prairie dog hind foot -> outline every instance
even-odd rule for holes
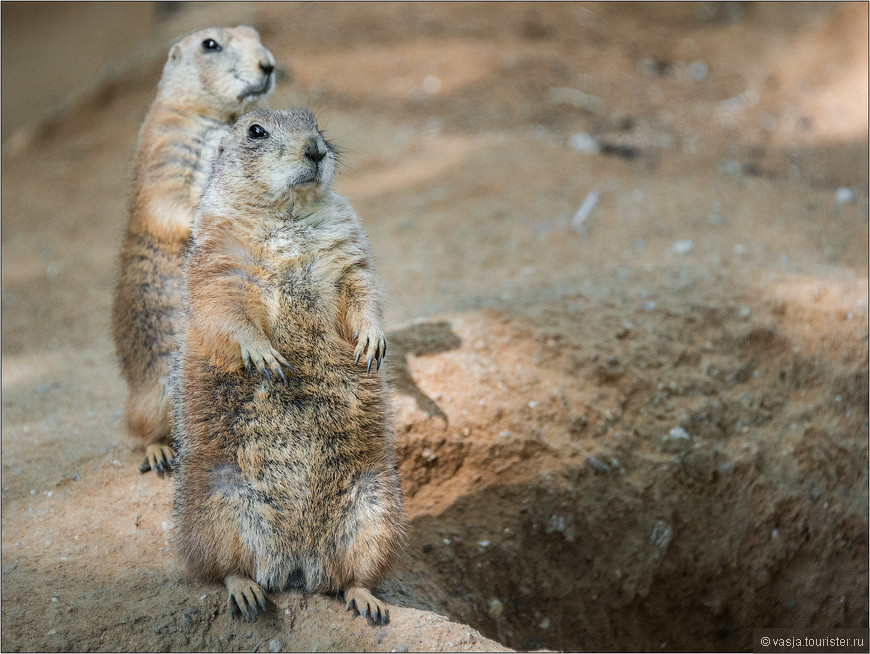
[[[159,477],[162,477],[175,467],[175,454],[173,449],[170,445],[163,443],[151,443],[146,448],[146,457],[143,463],[139,467],[140,475],[152,469]]]
[[[234,618],[242,614],[250,623],[257,620],[260,612],[265,613],[267,609],[266,604],[267,596],[259,585],[255,581],[243,576],[231,575],[226,577],[225,582],[228,592],[227,604],[230,615]]]
[[[344,599],[346,603],[346,612],[354,608],[361,615],[376,625],[378,624],[383,625],[389,623],[389,612],[386,608],[386,604],[373,596],[369,590],[361,587],[353,587],[344,591]]]

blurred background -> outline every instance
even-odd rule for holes
[[[868,573],[868,7],[866,3],[683,2],[679,3],[2,3],[2,626],[4,646],[11,650],[416,650],[522,649],[712,651],[752,650],[752,627],[867,627]],[[252,627],[229,621],[219,587],[187,581],[170,551],[172,485],[135,471],[138,460],[119,435],[124,394],[109,336],[109,310],[137,135],[173,40],[208,25],[254,25],[279,64],[272,107],[308,106],[343,153],[337,189],[351,201],[367,227],[384,290],[398,461],[412,529],[407,551],[378,591],[393,605],[389,628],[365,630],[329,598],[275,594],[275,611]]]

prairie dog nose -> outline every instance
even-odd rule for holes
[[[321,151],[318,141],[315,137],[310,137],[308,141],[303,148],[303,153],[305,157],[316,164],[323,160],[326,155],[326,150]]]
[[[267,61],[265,62],[260,62],[259,67],[267,76],[271,74],[274,70],[274,65]]]

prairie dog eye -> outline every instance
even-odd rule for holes
[[[253,123],[248,129],[248,134],[249,138],[254,139],[263,139],[268,138],[269,134],[261,125],[257,123]]]
[[[202,49],[207,52],[210,51],[218,52],[222,50],[222,47],[214,39],[205,39],[202,43]]]

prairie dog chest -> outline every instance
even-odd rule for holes
[[[298,307],[300,303],[313,310],[318,306],[334,306],[337,301],[346,267],[344,261],[347,253],[343,251],[345,236],[343,226],[303,221],[286,222],[268,230],[263,242],[269,254],[278,286],[279,299]]]

